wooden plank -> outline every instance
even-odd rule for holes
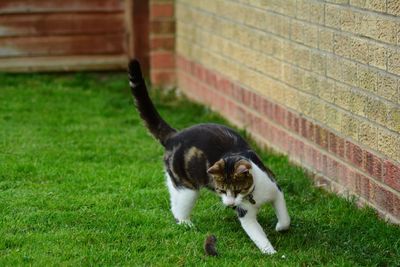
[[[124,0],[0,0],[0,14],[30,13],[64,12],[86,12],[90,11],[103,12],[108,12],[123,11],[124,4]]]
[[[0,58],[0,72],[50,72],[93,70],[119,70],[126,69],[128,58],[124,55],[111,55],[107,56],[84,56],[40,57]]]
[[[0,38],[0,57],[32,56],[65,55],[116,54],[125,54],[125,49],[124,34],[106,34],[101,35],[68,36],[25,37],[10,37]]]
[[[150,62],[149,55],[150,49],[149,38],[150,34],[149,21],[149,0],[133,0],[133,25],[134,57],[138,59],[141,62],[143,74],[148,75],[150,71]]]
[[[129,58],[133,58],[134,56],[134,41],[135,35],[134,37],[133,17],[133,12],[134,4],[133,0],[125,0],[125,4],[124,11],[126,35],[127,47],[127,54]]]
[[[46,35],[59,35],[78,34],[123,33],[125,29],[123,12],[117,13],[74,13],[52,14],[48,13],[42,14],[34,14],[6,15],[0,16],[0,37],[5,36],[23,36]]]

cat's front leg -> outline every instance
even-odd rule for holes
[[[276,225],[276,231],[284,231],[289,229],[290,225],[290,218],[287,209],[286,204],[283,193],[279,190],[277,190],[276,198],[273,202],[274,208],[275,208],[275,212],[278,219],[278,223]]]
[[[257,220],[257,209],[253,208],[249,209],[238,207],[236,209],[240,223],[247,234],[250,238],[256,245],[261,251],[262,253],[267,254],[272,254],[276,253],[275,249],[274,249],[261,226]]]

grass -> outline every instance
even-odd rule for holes
[[[169,210],[169,197],[164,183],[161,146],[147,134],[132,104],[125,74],[15,75],[0,74],[0,266],[31,265],[39,266],[56,265],[85,265],[218,266],[298,266],[317,265],[340,266],[400,266],[400,228],[380,221],[370,209],[358,210],[354,204],[312,187],[310,180],[301,168],[290,165],[286,157],[266,152],[260,152],[263,159],[277,175],[280,184],[285,192],[293,224],[290,231],[283,234],[274,232],[276,219],[270,206],[265,206],[258,217],[278,253],[272,256],[262,255],[241,229],[233,211],[224,208],[217,197],[204,190],[191,217],[197,228],[187,229],[176,225]],[[163,116],[175,127],[180,128],[205,121],[224,122],[220,117],[203,107],[172,96],[153,93],[156,104]],[[217,248],[221,256],[216,258],[204,257],[202,246],[205,238],[210,232],[218,237]]]

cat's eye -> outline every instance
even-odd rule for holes
[[[219,190],[220,193],[225,194],[226,194],[226,191],[224,190]]]
[[[235,196],[236,196],[241,193],[241,190],[235,190],[234,192]]]

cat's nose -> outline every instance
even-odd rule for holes
[[[223,197],[222,200],[224,205],[229,207],[233,207],[235,204],[235,199],[230,197]]]

